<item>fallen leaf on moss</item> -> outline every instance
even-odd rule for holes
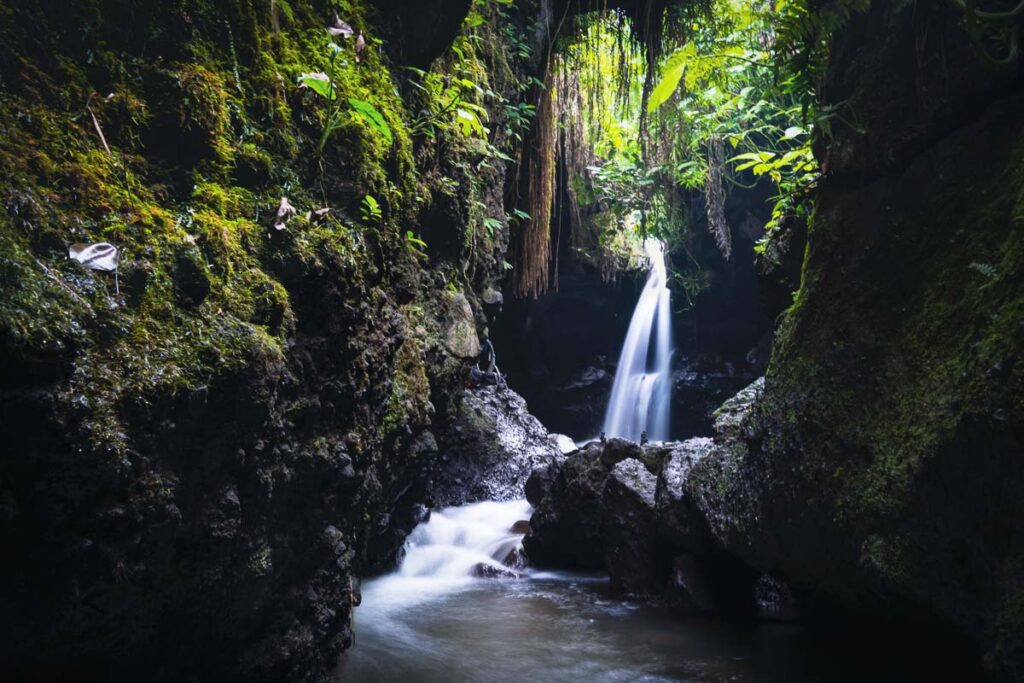
[[[326,219],[331,209],[328,206],[320,209],[310,211],[305,214],[306,220],[316,224],[321,224],[326,221]]]
[[[288,220],[292,217],[296,215],[297,211],[290,203],[287,197],[282,197],[276,216],[274,227],[277,230],[283,230],[286,226]]]
[[[366,47],[366,42],[364,37],[362,33],[360,33],[357,38],[355,46],[355,56],[356,62],[361,62],[361,56]]]
[[[354,34],[353,28],[346,22],[340,19],[339,15],[335,11],[332,21],[328,27],[328,32],[333,36],[341,36],[346,38]]]

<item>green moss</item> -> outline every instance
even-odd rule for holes
[[[186,64],[177,73],[177,84],[181,93],[178,114],[182,129],[197,133],[212,158],[216,163],[215,168],[221,168],[232,161],[234,154],[234,147],[229,139],[230,124],[224,80],[221,76],[200,64]]]
[[[395,359],[395,369],[387,404],[387,410],[382,422],[382,430],[385,435],[393,434],[407,426],[429,424],[429,407],[430,387],[421,346],[415,337],[407,337],[397,351]]]

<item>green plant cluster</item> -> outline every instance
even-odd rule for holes
[[[506,220],[499,203],[487,200],[480,167],[506,159],[529,112],[497,93],[517,90],[488,84],[490,61],[519,48],[483,38],[512,30],[499,23],[508,3],[478,0],[455,46],[422,78],[431,83],[456,82],[428,98],[406,97],[440,113],[457,87],[460,99],[448,118],[436,117],[433,141],[401,95],[404,79],[388,63],[366,2],[334,0],[325,14],[319,4],[282,2],[256,7],[244,0],[213,4],[180,3],[137,11],[133,30],[138,39],[124,40],[119,0],[90,0],[76,5],[60,22],[34,1],[0,9],[0,200],[0,345],[18,359],[43,359],[58,354],[73,360],[74,374],[67,399],[79,401],[86,440],[104,448],[124,441],[124,403],[197,391],[220,376],[265,363],[280,363],[296,325],[295,299],[318,277],[335,283],[343,297],[416,276],[432,249],[419,233],[420,212],[439,194],[459,195],[473,180],[476,205],[459,204],[468,244],[489,238],[498,252]],[[122,257],[117,275],[90,271],[68,259],[69,244],[114,243]],[[355,29],[352,36],[331,35],[331,13]],[[485,124],[495,110],[506,134],[491,132]],[[460,276],[468,260],[463,253],[450,278]],[[427,163],[428,146],[443,163]]]

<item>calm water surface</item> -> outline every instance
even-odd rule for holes
[[[396,573],[364,583],[362,604],[355,613],[355,646],[343,656],[337,675],[338,680],[361,682],[456,683],[463,681],[516,682],[566,681],[629,682],[680,681],[758,683],[806,680],[796,627],[771,623],[745,629],[710,620],[684,618],[670,608],[609,597],[606,577],[534,572],[521,579],[474,578],[472,569],[480,563],[494,564],[522,539],[509,531],[516,520],[528,518],[530,510],[524,501],[506,503],[485,503],[437,512],[411,536],[407,556]]]

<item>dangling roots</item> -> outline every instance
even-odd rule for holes
[[[708,169],[706,181],[705,195],[707,208],[708,229],[715,238],[717,244],[724,258],[728,260],[731,255],[732,242],[730,229],[725,216],[725,196],[723,184],[722,171],[724,160],[724,150],[722,141],[713,137],[708,144]]]
[[[556,137],[552,91],[549,86],[542,91],[536,117],[534,121],[534,144],[524,151],[524,161],[527,177],[527,212],[529,216],[520,226],[514,237],[514,291],[518,298],[537,298],[549,289],[550,229],[554,195],[555,167],[555,143]]]

